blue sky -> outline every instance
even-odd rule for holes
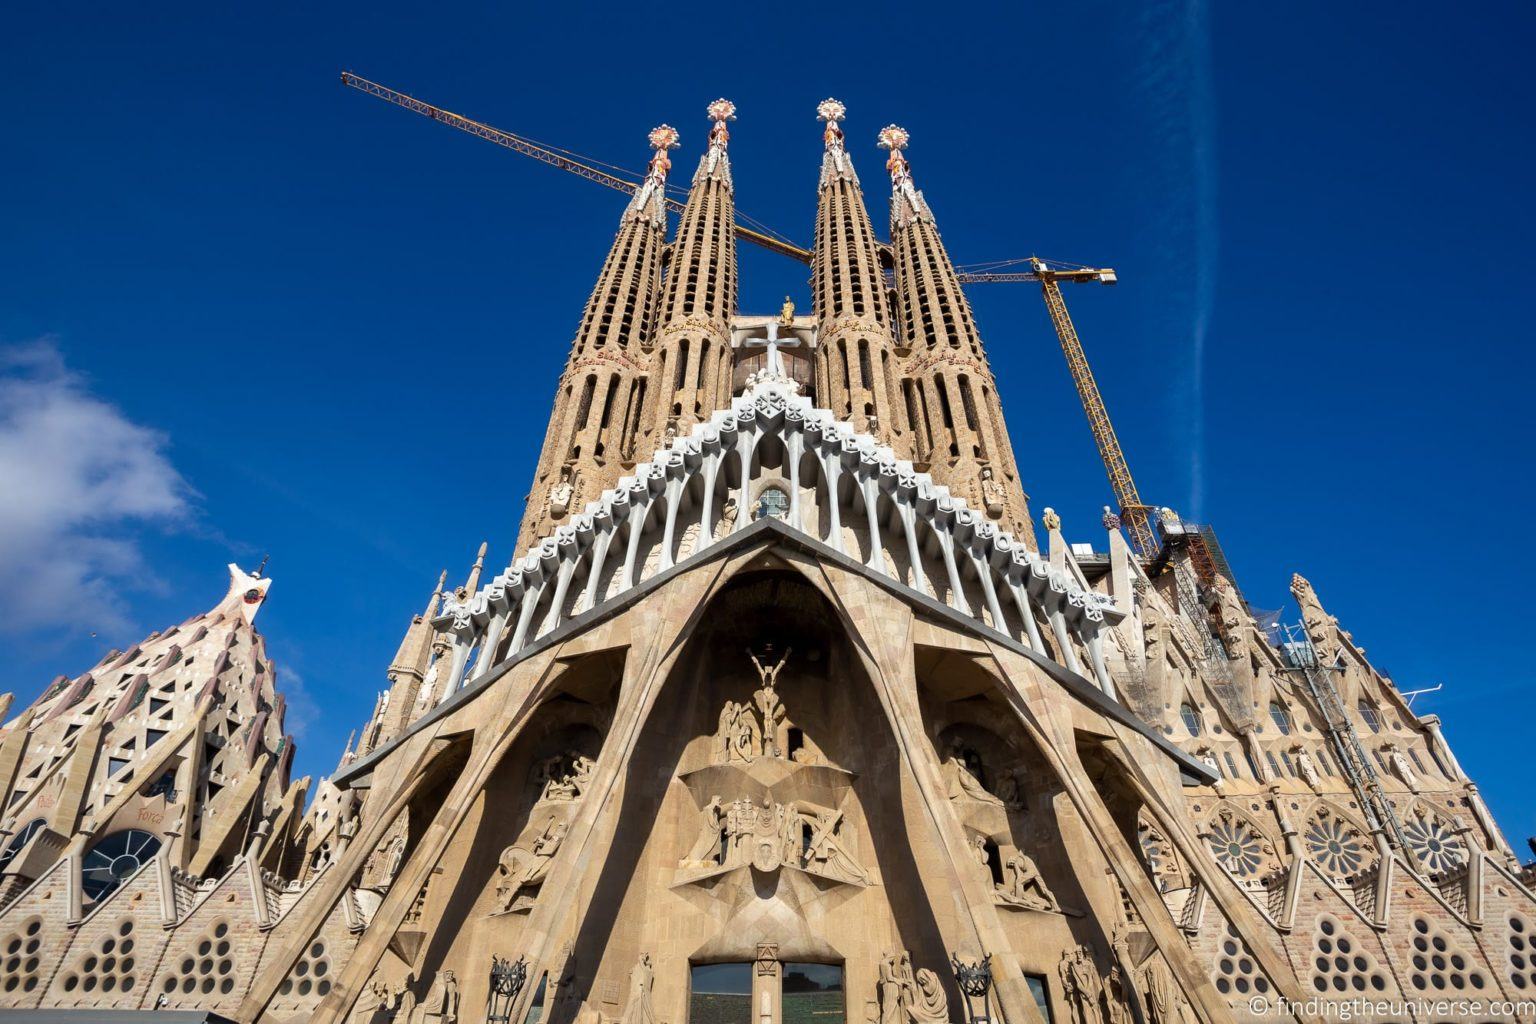
[[[370,706],[402,630],[445,566],[460,580],[482,538],[496,566],[508,559],[559,368],[623,198],[342,88],[347,68],[467,115],[632,168],[644,165],[646,131],[665,120],[683,133],[677,168],[690,171],[705,136],[704,104],[724,94],[740,107],[732,142],[739,208],[806,243],[811,238],[820,137],[813,106],[829,94],[849,105],[848,134],[878,225],[888,216],[875,131],[894,120],[912,131],[911,163],[958,262],[1040,255],[1118,268],[1122,284],[1067,294],[1145,498],[1214,524],[1253,604],[1279,608],[1297,570],[1404,689],[1444,683],[1417,706],[1443,715],[1449,737],[1515,843],[1536,830],[1525,750],[1536,724],[1522,592],[1536,565],[1528,544],[1532,255],[1530,5],[1349,4],[1210,5],[1164,2],[1137,7],[1091,3],[916,10],[780,5],[770,10],[596,5],[264,7],[35,5],[12,11],[0,50],[6,141],[0,165],[0,475],[0,686],[28,700],[57,672],[80,673],[104,650],[206,608],[224,592],[223,563],[271,557],[272,595],[259,620],[293,705],[300,771],[324,775]],[[1059,509],[1071,537],[1096,543],[1108,487],[1036,290],[986,285],[972,291],[1033,505]],[[807,307],[806,269],[765,252],[743,251],[742,308],[771,312],[786,292]]]

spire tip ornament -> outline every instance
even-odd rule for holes
[[[841,101],[829,97],[818,104],[816,109],[818,120],[833,123],[843,121],[846,117],[846,107]]]
[[[891,151],[886,166],[891,176],[893,185],[900,186],[911,182],[910,166],[903,153],[910,141],[910,134],[902,127],[892,124],[880,130],[877,137],[879,147]]]
[[[877,138],[878,147],[890,150],[894,153],[905,149],[909,145],[910,135],[905,129],[892,123],[879,131]]]
[[[674,149],[678,147],[680,137],[677,130],[666,124],[662,124],[653,129],[647,137],[651,148],[658,150]]]
[[[709,136],[710,149],[724,148],[728,142],[729,136],[727,122],[735,120],[736,107],[734,103],[724,98],[719,98],[708,105],[706,111],[708,116],[714,123]]]

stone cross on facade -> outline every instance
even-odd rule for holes
[[[782,356],[779,351],[780,347],[794,347],[800,344],[798,337],[780,338],[778,333],[780,325],[778,321],[769,321],[766,325],[766,337],[745,339],[741,344],[751,347],[767,347],[767,360],[763,376],[788,379],[788,375]]]

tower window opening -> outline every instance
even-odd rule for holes
[[[1379,733],[1381,729],[1381,721],[1377,711],[1366,699],[1361,699],[1358,704],[1358,709],[1360,716],[1370,730],[1374,733]]]
[[[583,384],[583,388],[579,402],[576,420],[576,427],[578,431],[585,428],[588,420],[596,384],[596,375],[588,375]]]
[[[1292,725],[1290,717],[1284,706],[1279,701],[1272,701],[1269,706],[1270,717],[1278,730],[1283,735],[1291,735]]]
[[[858,354],[861,385],[867,391],[873,390],[873,377],[870,363],[868,342],[862,339],[858,343]]]
[[[689,352],[689,343],[685,337],[679,345],[677,361],[675,371],[674,390],[682,390],[686,382],[686,374]]]
[[[940,407],[942,421],[949,435],[949,453],[952,458],[957,458],[959,454],[958,442],[955,435],[954,420],[948,394],[942,376],[935,376],[934,382]]]

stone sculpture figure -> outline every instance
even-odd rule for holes
[[[1104,1000],[1109,1024],[1131,1024],[1132,1020],[1129,1003],[1131,997],[1120,964],[1112,964],[1104,986]]]
[[[1020,811],[1024,809],[1026,804],[1025,795],[1017,769],[1003,773],[998,779],[996,785],[997,793],[995,794],[1007,809],[1011,811]]]
[[[562,467],[560,479],[551,489],[548,501],[549,514],[553,518],[563,517],[570,509],[574,491],[574,487],[571,467],[567,465]]]
[[[844,818],[843,812],[830,808],[816,808],[811,817],[812,833],[806,854],[808,864],[820,873],[868,885],[871,881],[869,874],[848,852],[837,835]]]
[[[1306,783],[1314,792],[1321,793],[1323,788],[1322,779],[1310,754],[1303,748],[1297,746],[1292,748],[1293,761],[1299,774]]]
[[[701,812],[700,831],[695,843],[679,866],[685,868],[710,866],[724,862],[722,839],[725,817],[720,797],[716,794]]]
[[[888,952],[882,959],[879,967],[877,985],[877,997],[879,1005],[879,1024],[906,1024],[906,1000],[903,982],[900,955]]]
[[[729,733],[729,754],[727,761],[734,760],[750,762],[763,753],[763,737],[752,709],[746,703],[735,703],[730,705],[734,710]]]
[[[1383,747],[1394,772],[1414,794],[1420,792],[1420,782],[1417,774],[1400,748],[1395,743],[1388,743]]]
[[[436,973],[426,995],[408,1019],[408,1024],[456,1024],[458,1018],[459,994],[456,976],[452,970],[443,970]]]
[[[497,913],[510,910],[521,890],[539,885],[547,874],[550,865],[566,834],[568,827],[565,821],[556,817],[551,817],[542,833],[528,849],[512,845],[502,852],[498,865],[500,879],[497,889]]]
[[[786,648],[785,653],[776,664],[770,667],[763,664],[750,648],[747,652],[759,675],[762,687],[754,692],[753,697],[762,717],[762,736],[763,754],[772,757],[784,757],[784,752],[779,740],[780,727],[785,717],[786,712],[776,692],[777,679],[793,649]]]
[[[1003,862],[1004,882],[998,888],[998,895],[1007,902],[1023,907],[1056,912],[1060,910],[1059,902],[1044,881],[1035,862],[1020,850],[1015,849]]]
[[[1146,996],[1145,1004],[1149,1018],[1149,1024],[1184,1024],[1184,1000],[1170,969],[1160,954],[1155,954],[1147,960],[1142,977],[1142,986]]]
[[[1064,955],[1059,965],[1059,970],[1066,999],[1071,1008],[1074,1024],[1104,1024],[1100,1004],[1103,985],[1090,952],[1085,946],[1079,946]]]
[[[402,1019],[409,1020],[409,1014],[415,1009],[415,1001],[408,991],[415,977],[407,973],[404,979],[391,984],[375,974],[359,996],[348,1017],[350,1024],[371,1024],[380,1013],[387,1013],[390,1020],[400,1019],[402,1011],[408,1016]]]
[[[946,994],[937,975],[932,970],[920,969],[914,974],[910,953],[903,949],[899,952],[887,952],[880,963],[877,984],[877,997],[879,1008],[879,1024],[947,1024],[949,1018]]]
[[[968,837],[967,844],[973,858],[989,881],[991,880],[991,858],[987,848],[987,837],[980,834],[975,834]]]
[[[957,742],[952,742],[942,766],[946,781],[948,795],[950,799],[955,800],[965,797],[992,804],[999,804],[1003,802],[987,790],[972,771],[967,761],[968,750]]]
[[[657,1024],[652,1001],[652,990],[654,982],[654,970],[650,954],[642,953],[631,973],[629,998],[621,1017],[622,1024]]]
[[[983,506],[988,515],[994,519],[1000,518],[1004,512],[1006,497],[1004,486],[994,478],[992,468],[988,466],[982,468],[980,476],[980,486]]]
[[[914,989],[909,1010],[910,1018],[917,1024],[948,1024],[949,1016],[946,996],[939,978],[932,970],[925,968],[916,972]],[[906,967],[910,973],[910,961]]]
[[[567,802],[578,799],[590,783],[591,775],[596,763],[591,759],[575,751],[547,758],[539,764],[536,777],[543,785],[540,801]]]
[[[1247,615],[1234,587],[1224,576],[1216,575],[1213,588],[1217,601],[1217,613],[1228,656],[1232,660],[1244,660],[1248,655]]]

